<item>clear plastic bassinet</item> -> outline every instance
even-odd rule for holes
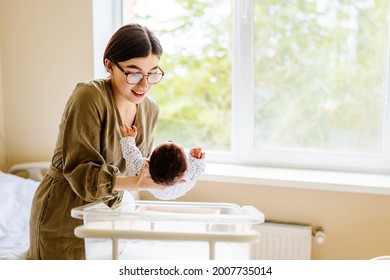
[[[154,259],[184,260],[189,259],[250,259],[253,245],[260,241],[260,234],[253,229],[253,225],[265,222],[263,213],[251,206],[240,206],[236,204],[226,203],[214,203],[155,201],[134,201],[124,202],[117,209],[111,209],[103,203],[93,203],[80,207],[72,209],[72,217],[83,219],[83,225],[75,228],[75,235],[85,240],[86,259],[135,259],[139,260]]]

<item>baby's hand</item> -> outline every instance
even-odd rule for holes
[[[199,159],[204,158],[205,154],[205,152],[202,152],[202,148],[194,148],[190,150],[190,152],[191,156],[196,158]]]
[[[124,127],[120,126],[121,134],[122,132],[122,137],[130,136],[131,137],[136,137],[137,133],[137,129],[136,126],[129,127],[127,124],[124,124]]]

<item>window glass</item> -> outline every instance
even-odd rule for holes
[[[157,34],[164,48],[164,52],[160,66],[166,73],[162,81],[151,90],[151,96],[159,103],[161,111],[155,142],[173,140],[187,147],[200,145],[206,149],[219,151],[230,150],[231,144],[231,106],[232,84],[231,78],[232,68],[231,50],[232,26],[231,1],[221,0],[187,1],[173,0],[149,0],[147,1],[133,1],[133,9],[134,21],[149,27]]]
[[[353,0],[327,1],[302,0],[294,1],[265,1],[255,1],[254,96],[255,149],[279,148],[314,149],[322,150],[379,154],[382,148],[385,85],[386,81],[387,31],[388,26],[387,19],[389,1],[382,0],[374,1],[369,0],[357,1]]]

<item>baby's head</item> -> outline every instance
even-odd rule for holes
[[[167,186],[171,186],[177,183],[182,177],[187,169],[187,161],[184,149],[179,145],[169,141],[170,142],[163,143],[157,146],[152,153],[149,164],[149,168],[151,176],[153,181],[161,185]]]

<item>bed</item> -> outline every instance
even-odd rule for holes
[[[0,205],[0,260],[13,260],[24,259],[29,243],[29,224],[30,210],[32,199],[39,182],[43,177],[49,165],[49,162],[35,162],[15,165],[5,172],[0,171],[0,195],[3,199]]]
[[[50,165],[50,162],[29,162],[12,165],[6,172],[0,170],[0,196],[4,199],[0,204],[0,260],[24,260],[29,244],[29,226],[30,210],[33,196],[41,180],[42,180]],[[123,200],[130,201],[138,198],[138,192],[127,192]]]

